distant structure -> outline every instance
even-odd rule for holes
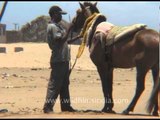
[[[7,42],[6,37],[6,25],[4,24],[0,24],[0,43],[6,43]]]
[[[1,21],[4,14],[4,12],[6,8],[8,1],[5,1],[0,12],[0,43],[6,43],[6,25],[5,24],[1,24]]]

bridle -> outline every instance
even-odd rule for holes
[[[90,9],[90,6],[88,6],[84,9],[85,11],[85,13],[83,14],[85,14],[87,18],[92,15],[92,13]]]

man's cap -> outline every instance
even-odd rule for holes
[[[49,12],[50,16],[55,13],[66,14],[68,13],[64,11],[58,6],[52,6],[49,10]]]

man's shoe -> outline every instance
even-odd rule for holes
[[[49,113],[53,113],[53,109],[43,109],[43,112],[49,114]]]
[[[78,110],[73,109],[70,105],[69,107],[63,108],[62,107],[62,112],[76,112]]]

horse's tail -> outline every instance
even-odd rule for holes
[[[157,95],[157,92],[159,97],[160,95],[160,77],[156,80],[158,80],[158,82],[154,88],[152,92],[151,96],[148,102],[147,108],[147,112],[150,113],[151,113],[155,104],[156,93]],[[159,111],[160,111],[160,106],[158,103],[158,105],[159,109],[158,107]]]

